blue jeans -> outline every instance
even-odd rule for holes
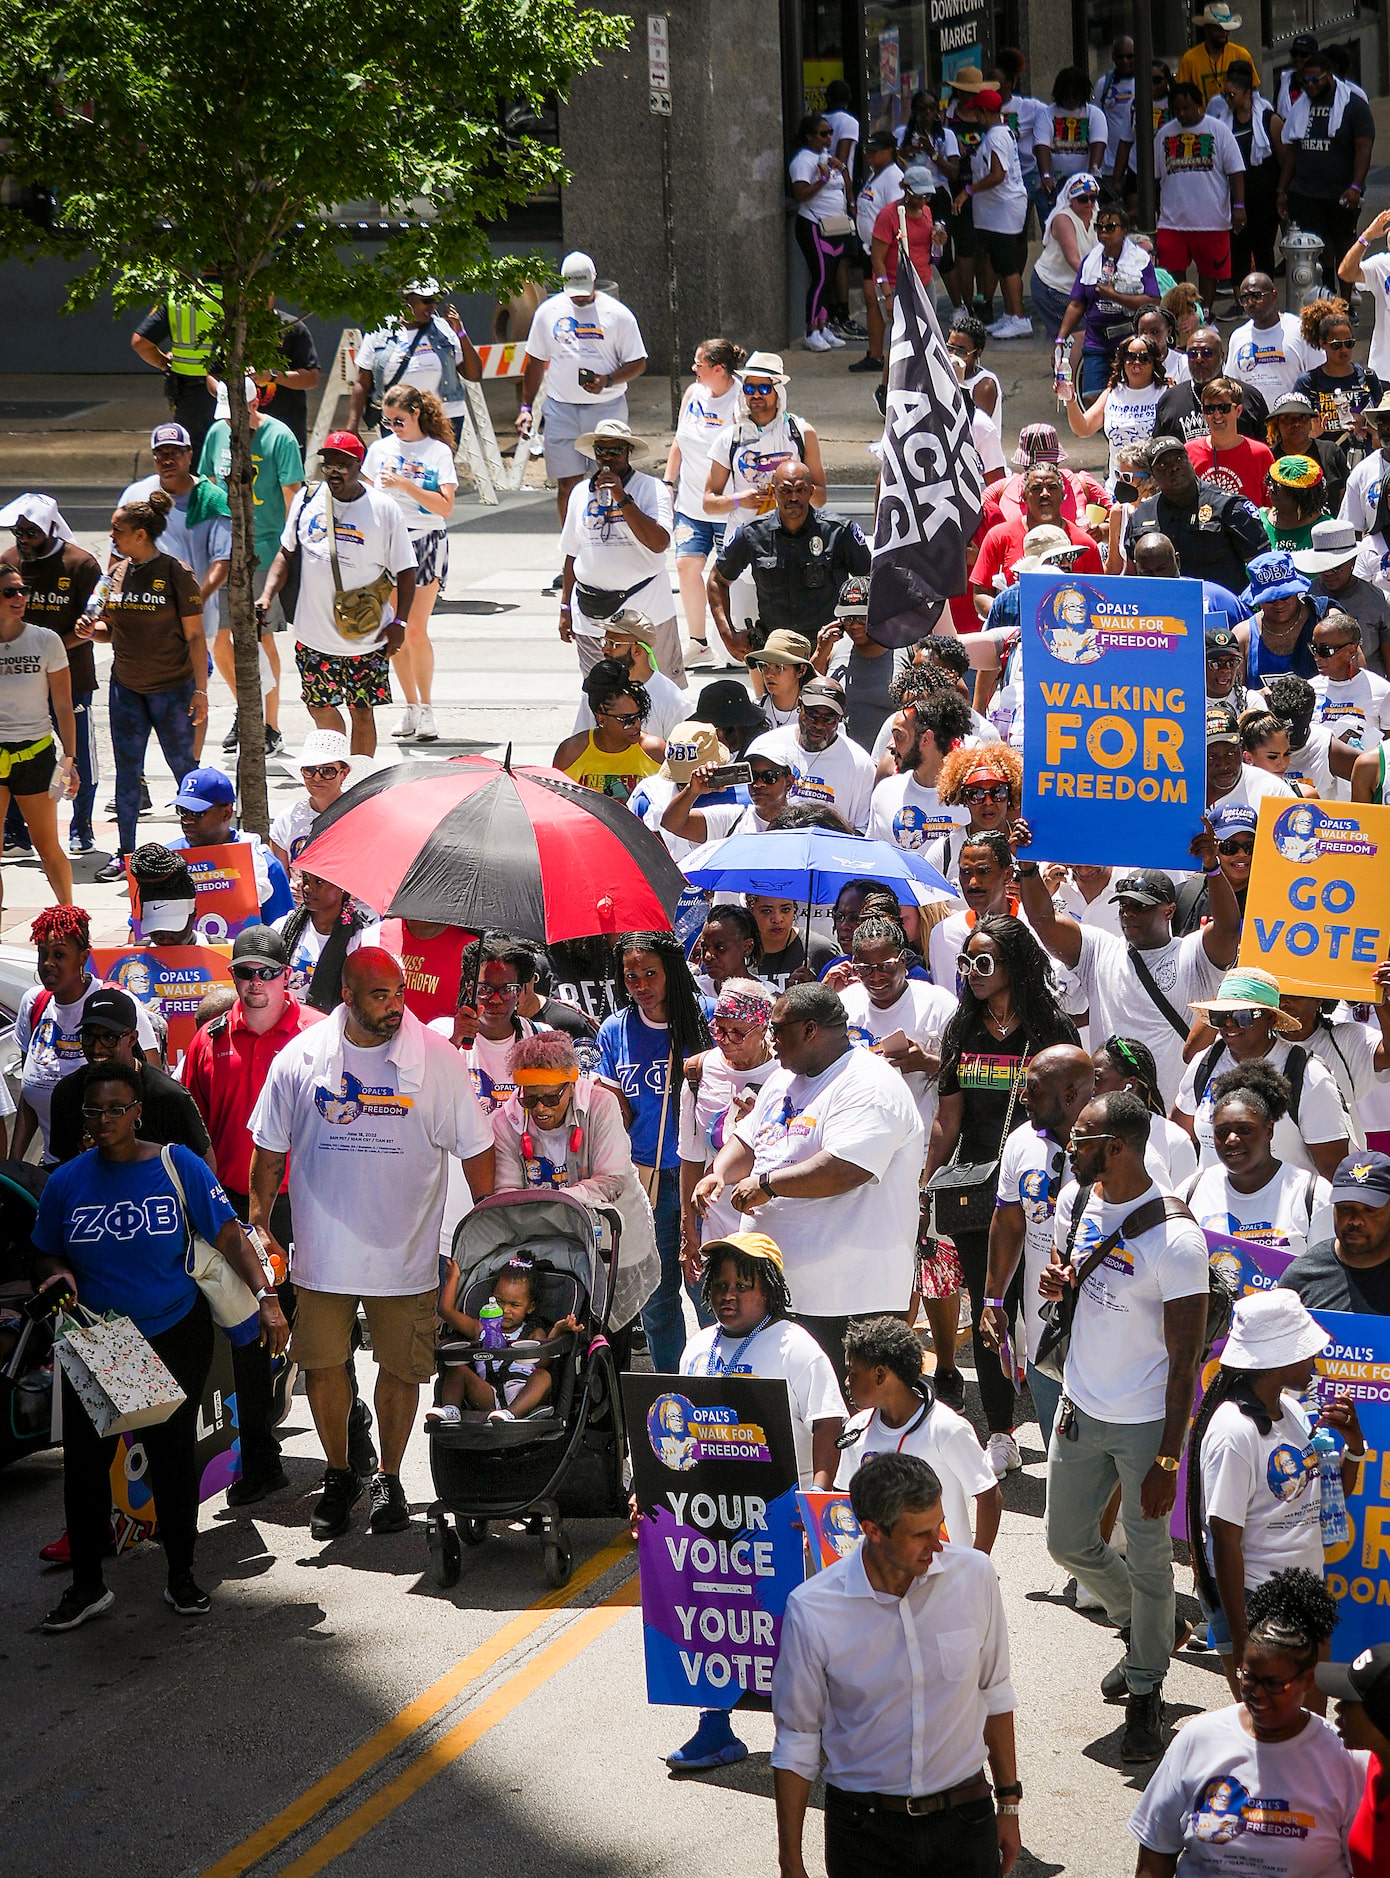
[[[1055,343],[1062,320],[1070,303],[1070,293],[1056,289],[1040,279],[1035,269],[1031,279],[1030,292],[1034,308],[1042,322],[1049,341]]]
[[[142,772],[150,733],[154,732],[177,785],[195,766],[193,725],[189,713],[194,687],[193,678],[172,689],[147,694],[129,690],[112,677],[109,686],[109,719],[116,769],[116,807],[121,855],[129,855],[136,846]]]
[[[72,806],[71,834],[89,839],[92,835],[92,816],[98,781],[98,763],[91,707],[95,692],[74,692],[72,699],[75,723],[75,768],[80,784]],[[16,799],[11,796],[4,829],[5,837],[24,846],[30,845],[28,830]],[[50,714],[56,730],[57,724],[50,703]]]
[[[680,1254],[680,1219],[679,1166],[661,1170],[654,1209],[655,1233],[661,1272],[659,1285],[642,1309],[641,1316],[654,1372],[676,1374],[687,1338],[681,1298],[684,1280]],[[713,1315],[701,1304],[696,1287],[684,1286],[702,1326],[713,1322]]]
[[[1026,1367],[1027,1381],[1037,1413],[1044,1449],[1048,1448],[1062,1393],[1062,1385],[1037,1370],[1030,1360]]]
[[[1112,357],[1101,351],[1084,348],[1082,353],[1079,392],[1082,397],[1088,400],[1095,398],[1107,387],[1113,362]]]

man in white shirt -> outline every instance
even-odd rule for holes
[[[872,261],[873,227],[882,209],[901,200],[903,193],[903,171],[900,166],[895,136],[889,131],[875,131],[865,140],[864,151],[869,173],[858,194],[855,213],[856,225],[862,247],[866,322],[869,336],[867,355],[846,368],[853,373],[881,372],[883,359],[882,351],[885,335],[883,311],[874,285]]]
[[[343,971],[344,1005],[279,1051],[251,1118],[250,1219],[267,1234],[288,1161],[296,1238],[292,1270],[297,1296],[295,1359],[304,1371],[314,1422],[328,1462],[322,1494],[311,1519],[311,1536],[331,1540],[345,1531],[364,1484],[348,1462],[349,1387],[344,1369],[359,1300],[365,1309],[378,1375],[375,1398],[382,1469],[371,1483],[373,1532],[402,1531],[410,1518],[398,1471],[418,1406],[419,1385],[433,1377],[439,1238],[450,1156],[460,1159],[475,1201],[493,1191],[493,1132],[478,1103],[466,1062],[447,1040],[429,1031],[406,1007],[404,979],[398,960],[377,947],[350,954]]]
[[[1060,1298],[1081,1279],[1063,1371],[1064,1398],[1049,1444],[1045,1534],[1050,1557],[1099,1596],[1127,1643],[1126,1658],[1100,1685],[1106,1700],[1127,1700],[1121,1759],[1127,1763],[1152,1762],[1163,1752],[1162,1684],[1175,1640],[1175,1602],[1169,1520],[1175,1502],[1179,1458],[1189,1425],[1207,1318],[1209,1278],[1205,1237],[1181,1201],[1159,1191],[1144,1160],[1150,1137],[1150,1114],[1139,1098],[1124,1090],[1102,1094],[1081,1111],[1069,1142],[1076,1182],[1062,1193],[1056,1211],[1054,1261],[1041,1280],[1044,1298]],[[1101,1518],[1117,1484],[1121,1487],[1126,1556],[1122,1558],[1101,1536]]]
[[[734,1210],[745,1216],[767,1211],[757,1222],[781,1244],[798,1317],[830,1356],[837,1377],[844,1374],[843,1334],[851,1315],[907,1311],[912,1294],[925,1134],[916,1103],[898,1071],[872,1052],[852,1045],[844,1006],[829,986],[815,983],[790,986],[773,1007],[769,1033],[780,1064],[693,1192],[701,1214],[728,1189]]]
[[[603,623],[599,657],[622,664],[632,679],[644,685],[652,709],[643,727],[648,733],[668,740],[673,729],[692,715],[690,693],[674,683],[657,668],[649,638],[654,629],[651,621],[635,610],[625,609]],[[582,695],[573,730],[595,729],[597,723],[588,700]]]
[[[533,404],[547,370],[544,439],[547,476],[556,478],[558,514],[563,525],[574,486],[588,473],[588,461],[577,440],[603,419],[627,420],[626,385],[646,371],[646,349],[635,315],[615,297],[597,291],[597,272],[591,257],[576,251],[566,257],[561,267],[562,291],[544,301],[535,313],[526,343],[517,431],[523,439],[531,435]]]
[[[319,451],[324,479],[314,490],[301,489],[287,516],[280,549],[266,579],[260,601],[265,608],[283,589],[296,561],[300,580],[292,616],[304,703],[318,729],[345,731],[340,705],[348,709],[352,753],[370,756],[376,752],[375,706],[391,702],[389,657],[401,647],[416,585],[416,559],[403,513],[393,498],[366,485],[361,474],[366,449],[350,431],[330,433]],[[340,631],[334,605],[339,585],[347,592],[372,585],[388,575],[394,586],[380,602],[380,624],[376,631],[350,637]],[[331,508],[333,539],[330,544],[328,516]]]
[[[1209,699],[1206,708],[1206,790],[1208,815],[1232,806],[1255,807],[1262,796],[1269,794],[1291,797],[1294,793],[1288,782],[1271,772],[1244,763],[1237,715],[1232,705],[1220,699]]]
[[[940,805],[936,785],[940,764],[950,750],[973,735],[973,714],[965,701],[952,693],[938,692],[921,696],[906,704],[889,722],[895,772],[874,787],[868,827],[869,837],[909,850],[921,850],[965,821],[967,812],[956,806]]]
[[[1375,747],[1390,729],[1390,682],[1364,669],[1361,659],[1361,631],[1358,621],[1342,610],[1330,610],[1313,628],[1312,647],[1318,674],[1310,681],[1318,700],[1314,721],[1330,730],[1333,736],[1359,753]],[[1349,800],[1349,790],[1339,792]]]
[[[1241,281],[1237,297],[1248,318],[1229,335],[1225,372],[1240,383],[1254,385],[1271,408],[1278,398],[1292,392],[1297,377],[1323,363],[1323,352],[1304,343],[1297,315],[1280,311],[1280,296],[1273,279],[1256,271]]]
[[[771,757],[791,768],[796,776],[788,796],[792,803],[808,803],[833,809],[860,834],[867,828],[875,782],[875,766],[870,755],[841,729],[847,710],[844,689],[832,679],[814,679],[802,687],[798,703],[797,723],[769,733],[760,743]]]
[[[1229,125],[1206,114],[1199,86],[1181,81],[1169,93],[1174,115],[1155,135],[1155,179],[1161,190],[1161,205],[1156,238],[1156,264],[1183,280],[1190,262],[1197,266],[1199,293],[1205,306],[1212,305],[1218,280],[1230,277],[1230,231],[1245,227],[1245,165]]]
[[[1092,100],[1104,110],[1107,126],[1107,140],[1104,168],[1105,176],[1114,176],[1121,139],[1134,135],[1132,123],[1135,92],[1135,50],[1132,38],[1124,35],[1112,44],[1112,67],[1097,80]]]
[[[582,484],[565,517],[559,541],[564,558],[558,628],[561,641],[576,645],[582,679],[599,662],[606,623],[621,611],[629,610],[645,618],[656,666],[681,689],[685,681],[682,647],[675,620],[675,600],[666,558],[674,520],[670,493],[662,482],[634,467],[632,458],[650,456],[650,446],[620,420],[604,418],[580,440],[598,462],[595,474]]]
[[[931,1467],[912,1454],[880,1453],[867,1459],[850,1482],[851,1501],[864,1535],[861,1547],[791,1591],[784,1619],[772,1695],[776,1734],[773,1756],[781,1878],[806,1878],[802,1840],[811,1787],[825,1761],[825,1867],[829,1878],[896,1878],[918,1872],[984,1873],[1010,1870],[1019,1854],[1021,1785],[1017,1778],[1007,1632],[998,1580],[986,1554],[942,1540],[941,1483]]]
[[[1242,916],[1233,890],[1220,868],[1214,831],[1206,821],[1192,848],[1207,881],[1209,920],[1199,931],[1177,939],[1171,934],[1178,893],[1170,876],[1157,869],[1127,871],[1116,880],[1111,898],[1118,903],[1122,938],[1059,914],[1035,863],[1025,859],[1016,864],[1023,914],[1045,948],[1077,977],[1096,1038],[1118,1035],[1142,1041],[1154,1055],[1163,1100],[1171,1103],[1181,1079],[1190,1001],[1214,990],[1223,971],[1236,961]]]

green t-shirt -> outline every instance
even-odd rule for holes
[[[299,446],[287,424],[265,414],[251,436],[253,469],[254,545],[260,573],[264,576],[278,551],[287,513],[282,487],[304,482],[303,462]],[[230,474],[230,424],[224,419],[214,422],[206,436],[199,464],[199,473],[213,478],[226,491]]]
[[[1310,550],[1313,544],[1312,532],[1316,522],[1325,517],[1318,517],[1291,528],[1281,528],[1276,521],[1272,507],[1263,507],[1259,512],[1271,545],[1271,551],[1300,552]]]

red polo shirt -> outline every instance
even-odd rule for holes
[[[253,1145],[247,1124],[267,1078],[272,1061],[294,1036],[322,1020],[323,1013],[291,999],[274,1027],[260,1035],[247,1028],[239,1001],[220,1019],[196,1032],[183,1063],[182,1079],[204,1117],[216,1156],[218,1179],[230,1193],[247,1195]],[[288,1168],[281,1192],[288,1188]]]
[[[982,541],[978,558],[970,576],[972,586],[985,591],[992,600],[997,592],[993,585],[994,576],[1002,571],[1006,576],[1006,584],[1012,585],[1017,579],[1015,564],[1023,555],[1023,538],[1030,528],[1025,515],[1018,515],[1010,520],[1003,520],[988,530]],[[1075,562],[1074,572],[1081,573],[1103,574],[1103,564],[1094,540],[1085,529],[1064,519],[1060,524],[1071,540],[1087,550]]]

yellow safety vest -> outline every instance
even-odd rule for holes
[[[177,375],[204,377],[222,327],[222,295],[220,285],[209,285],[188,297],[180,298],[170,295],[167,302],[167,315],[171,332],[170,369]]]

